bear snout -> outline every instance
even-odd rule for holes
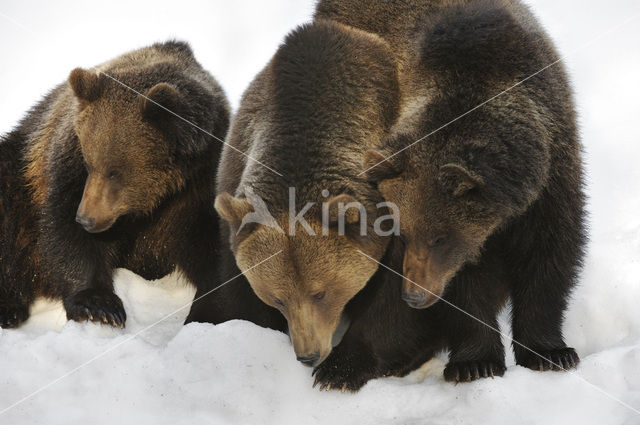
[[[88,217],[83,215],[77,214],[75,220],[78,223],[82,226],[85,230],[90,231],[95,227],[95,219],[91,218]]]
[[[441,293],[432,292],[428,292],[424,289],[415,285],[414,283],[406,279],[405,279],[403,283],[402,299],[412,308],[419,309],[424,309],[429,307],[436,303],[440,298]]]
[[[423,309],[431,306],[439,300],[444,290],[446,281],[437,270],[435,270],[433,258],[428,253],[413,249],[406,249],[403,266],[403,273],[402,298],[410,307],[418,309]]]
[[[115,221],[114,219],[110,219],[104,220],[99,221],[94,218],[78,213],[75,220],[84,228],[84,230],[90,233],[100,233],[105,231],[112,227]]]
[[[312,353],[314,354],[303,356],[297,356],[297,360],[307,366],[312,367],[316,366],[317,363],[320,358],[320,353],[318,352]]]
[[[422,308],[422,307],[426,300],[426,293],[419,291],[402,291],[402,298],[410,307],[415,308]]]

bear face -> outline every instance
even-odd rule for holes
[[[75,130],[88,175],[82,199],[78,208],[76,219],[88,232],[95,233],[106,231],[122,216],[129,214],[141,215],[148,214],[170,193],[179,191],[184,184],[185,178],[176,164],[170,136],[163,131],[160,121],[169,121],[173,118],[169,111],[180,110],[180,94],[172,85],[159,83],[147,91],[141,102],[133,94],[109,82],[105,76],[76,68],[70,75],[69,82],[78,100],[80,111],[75,126]]]
[[[547,180],[550,154],[547,144],[548,135],[543,122],[533,109],[531,101],[515,89],[468,116],[459,117],[461,112],[480,102],[475,98],[451,92],[435,97],[424,110],[419,134],[426,134],[457,117],[458,119],[420,143],[414,144],[420,138],[414,134],[396,134],[388,138],[383,149],[365,152],[364,166],[368,179],[377,185],[383,197],[401,211],[400,232],[405,241],[403,297],[413,308],[425,308],[436,302],[444,291],[447,284],[465,264],[476,262],[488,237],[509,219],[523,213],[540,195],[542,184]]]
[[[290,214],[277,214],[270,225],[246,224],[245,218],[254,208],[246,198],[235,198],[225,193],[217,197],[215,206],[221,217],[229,222],[231,230],[231,245],[239,269],[243,271],[256,295],[265,303],[279,310],[288,321],[290,334],[297,358],[306,365],[315,366],[321,363],[332,351],[332,337],[337,328],[346,304],[362,289],[377,270],[377,264],[366,257],[381,258],[390,238],[384,235],[367,235],[369,228],[378,225],[390,216],[365,217],[364,207],[356,208],[359,204],[352,196],[344,194],[332,198],[322,207],[326,211],[324,220],[312,211],[304,226],[297,222],[292,229]],[[257,267],[258,259],[268,259],[268,262]]]
[[[379,190],[386,199],[404,213],[400,222],[400,232],[405,248],[403,264],[403,299],[413,308],[426,308],[437,302],[442,295],[447,284],[466,263],[475,262],[480,256],[482,247],[488,236],[492,234],[502,221],[501,216],[483,194],[485,183],[481,176],[462,165],[462,161],[452,162],[435,154],[419,161],[407,155],[401,154],[389,160],[385,160],[393,153],[371,150],[365,154],[365,168],[371,168],[368,172],[370,179],[377,182]]]

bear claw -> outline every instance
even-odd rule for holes
[[[483,378],[493,378],[496,376],[503,376],[506,369],[503,363],[488,361],[470,361],[466,362],[451,362],[445,367],[444,374],[445,381],[458,383],[463,382],[471,382]]]
[[[78,321],[91,321],[106,324],[115,327],[124,328],[126,320],[126,314],[122,302],[119,297],[112,292],[107,290],[93,289],[87,289],[74,294],[65,304],[68,319]]]
[[[0,305],[0,327],[5,328],[14,328],[19,326],[28,319],[29,315],[29,310],[28,306],[23,305],[19,304],[14,304],[10,305]]]
[[[576,368],[580,361],[579,357],[574,348],[566,347],[562,348],[549,350],[536,350],[536,354],[532,353],[523,361],[517,363],[530,369],[540,371],[546,371],[550,370],[557,371],[561,371]]]
[[[348,392],[356,392],[362,388],[370,379],[375,378],[374,374],[361,370],[356,370],[352,367],[340,367],[333,364],[331,356],[313,370],[312,376],[315,378],[313,386],[321,391],[337,390],[343,393]]]

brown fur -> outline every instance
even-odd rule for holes
[[[570,90],[561,66],[556,65],[449,127],[445,128],[367,172],[388,198],[400,204],[403,239],[393,239],[382,263],[405,274],[481,321],[476,321],[441,301],[437,303],[413,283],[404,281],[406,303],[400,299],[402,279],[382,267],[345,310],[354,320],[341,342],[314,372],[319,387],[356,390],[373,377],[407,374],[443,348],[451,351],[444,379],[461,382],[504,373],[504,351],[498,334],[484,324],[498,328],[496,316],[509,294],[513,298],[513,337],[539,353],[540,357],[515,344],[516,363],[537,369],[570,368],[579,360],[574,350],[565,346],[561,334],[562,314],[570,288],[575,280],[584,245],[583,210],[580,156]],[[316,9],[315,19],[331,19],[379,35],[389,43],[399,64],[400,113],[382,152],[367,153],[363,171],[558,59],[552,45],[528,9],[515,0],[320,0]],[[477,198],[480,193],[489,194],[495,203]]]
[[[150,89],[141,100],[127,96],[122,98],[121,92],[124,87],[97,80],[92,81],[102,87],[98,93],[94,90],[88,96],[96,96],[93,101],[80,101],[81,112],[77,119],[75,129],[89,175],[78,212],[79,216],[89,217],[96,222],[96,231],[105,231],[121,216],[128,213],[149,214],[167,194],[179,192],[184,187],[185,177],[178,164],[174,163],[170,146],[164,142],[165,134],[151,121],[140,120],[140,114],[145,115],[149,109],[158,107],[146,98],[165,105],[171,110],[179,108],[179,101],[171,102],[159,95],[169,85],[160,83]],[[93,75],[87,71],[75,70],[69,80],[84,74]],[[136,144],[135,140],[147,140],[146,144]],[[178,96],[176,91],[173,96]]]
[[[417,44],[423,32],[424,21],[450,5],[470,2],[474,0],[408,0],[395,1],[374,0],[319,0],[313,19],[329,19],[380,36],[389,44],[397,62],[398,70],[400,111],[399,118],[394,125],[394,133],[408,129],[414,130],[420,119],[420,115],[431,94],[433,83],[422,75],[417,79],[414,72],[417,56]]]
[[[59,136],[59,129],[64,126],[64,122],[71,118],[69,115],[73,108],[69,106],[73,102],[73,98],[68,95],[56,100],[56,104],[47,112],[48,117],[42,126],[35,134],[32,141],[29,144],[25,155],[26,163],[24,174],[32,193],[34,203],[42,207],[44,204],[49,184],[47,178],[46,166],[47,162],[47,152],[52,141]]]
[[[372,226],[381,213],[375,208],[381,199],[378,193],[365,179],[357,176],[365,150],[380,144],[396,117],[398,92],[396,65],[389,47],[377,36],[338,24],[320,21],[300,28],[290,34],[269,64],[256,78],[243,97],[242,105],[233,123],[228,143],[283,174],[282,178],[229,148],[224,149],[218,177],[217,211],[230,223],[230,243],[240,270],[244,270],[279,251],[283,252],[254,270],[247,272],[248,279],[256,294],[266,303],[280,310],[288,320],[295,350],[299,359],[308,364],[318,364],[331,352],[331,336],[335,330],[345,305],[362,289],[378,267],[360,254],[360,250],[375,258],[381,258],[389,238],[373,235]],[[323,236],[322,213],[319,204],[330,200],[321,194],[324,188],[336,197],[329,206],[336,209],[339,202],[356,201],[364,206],[368,236],[359,236],[361,215],[347,214],[347,230],[344,236],[339,235],[331,222],[329,236]],[[247,187],[262,198],[285,234],[271,227],[257,225],[236,235],[239,223],[248,210],[247,201],[241,200]],[[304,216],[317,236],[309,236],[301,226],[295,227],[295,235],[289,235],[288,204],[288,187],[296,187],[296,213],[309,201],[317,204]]]
[[[236,260],[241,270],[247,270],[259,260],[281,250],[281,254],[257,268],[245,273],[257,295],[266,303],[280,310],[289,323],[289,329],[296,354],[302,358],[317,352],[320,356],[318,362],[326,358],[331,349],[331,339],[340,319],[344,306],[364,286],[362,276],[371,276],[377,268],[374,263],[368,261],[356,250],[365,248],[358,245],[351,245],[347,237],[338,237],[333,228],[329,237],[309,236],[303,229],[299,227],[296,237],[289,237],[274,231],[256,230],[241,243],[236,252]],[[310,225],[319,236],[323,229],[321,222],[313,221]],[[322,261],[312,261],[322,252]],[[284,223],[289,222],[286,216],[277,221]],[[381,255],[381,252],[369,251],[371,255]]]
[[[571,91],[561,64],[537,73],[559,59],[553,45],[527,8],[515,0],[480,0],[473,2],[454,2],[424,20],[411,72],[412,81],[422,81],[428,96],[411,123],[398,126],[382,152],[367,152],[364,169],[385,161],[382,167],[369,173],[386,199],[398,205],[403,214],[400,227],[405,246],[403,298],[414,308],[427,308],[443,297],[490,323],[510,292],[513,302],[513,327],[515,340],[543,355],[538,357],[519,345],[514,347],[518,364],[538,369],[572,367],[578,358],[574,350],[565,346],[561,331],[562,314],[580,266],[585,238],[581,156]],[[444,376],[457,381],[461,370],[490,362],[504,367],[504,352],[498,335],[479,336],[476,323],[460,321],[456,335],[451,335],[451,359]],[[471,113],[466,113],[506,89],[510,89]],[[492,298],[485,295],[491,286],[499,293]],[[426,140],[413,144],[418,139],[433,132]],[[486,275],[496,276],[485,283]]]
[[[168,41],[130,52],[90,70],[76,69],[71,72],[67,82],[58,86],[30,111],[17,128],[0,140],[0,218],[0,326],[17,326],[28,317],[30,305],[37,294],[62,300],[69,319],[97,321],[123,327],[126,316],[120,300],[113,292],[112,273],[118,267],[128,268],[148,279],[157,279],[179,267],[198,288],[208,286],[212,273],[209,264],[215,250],[213,242],[217,237],[217,224],[210,189],[221,145],[217,139],[225,136],[229,119],[228,105],[221,87],[196,61],[188,44]],[[164,109],[169,109],[202,128],[204,133]],[[151,100],[140,100],[139,92]]]

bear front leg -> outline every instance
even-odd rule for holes
[[[19,326],[29,318],[29,308],[33,300],[31,297],[21,297],[16,294],[1,293],[0,296],[0,327],[5,328],[15,328]]]
[[[514,233],[526,228],[524,235],[516,239],[507,262],[511,282],[513,343],[516,364],[535,370],[565,370],[576,367],[580,361],[575,349],[566,346],[562,332],[564,314],[570,292],[576,282],[586,243],[582,194],[574,181],[559,181],[558,193],[545,192],[524,217],[513,224]]]
[[[513,342],[516,364],[538,371],[554,370],[559,371],[574,368],[579,364],[579,356],[573,348],[566,346],[562,334],[563,313],[566,307],[567,292],[570,285],[566,283],[567,276],[557,269],[558,264],[548,264],[554,261],[545,262],[541,261],[529,270],[520,275],[512,291],[513,310],[512,314]]]
[[[74,286],[74,291],[64,298],[63,302],[67,315],[68,319],[80,322],[85,321],[91,321],[110,325],[116,327],[124,328],[126,320],[126,313],[122,301],[114,292],[112,278],[112,271],[104,265],[100,273],[96,272],[86,285],[78,286]]]
[[[504,357],[504,348],[498,333],[468,317],[459,316],[456,320],[461,321],[451,329],[455,335],[450,338],[450,357],[444,371],[444,379],[449,382],[471,382],[478,379],[499,376],[503,376],[506,369]],[[495,318],[484,322],[497,329],[499,327]]]
[[[112,277],[115,266],[122,263],[120,259],[123,244],[130,235],[125,230],[118,232],[115,227],[102,233],[92,234],[86,231],[76,220],[78,209],[83,197],[83,192],[87,179],[87,175],[80,150],[77,145],[77,140],[73,137],[56,151],[51,159],[56,164],[55,171],[50,177],[49,188],[40,220],[39,232],[40,236],[39,250],[44,264],[50,271],[50,278],[46,286],[46,293],[53,298],[61,298],[69,320],[82,321],[88,320],[124,328],[126,316],[122,302],[113,291]]]
[[[125,328],[126,314],[121,299],[111,290],[104,288],[88,288],[77,292],[64,300],[64,306],[66,310],[68,319],[80,322],[83,321],[91,321],[105,324],[109,324],[115,327]]]
[[[451,382],[469,382],[482,378],[502,376],[506,370],[504,349],[498,329],[497,314],[506,297],[506,290],[498,275],[477,266],[466,266],[450,284],[445,293],[445,299],[460,309],[460,311],[451,305],[442,306],[447,318],[444,322],[450,352],[449,361],[444,370],[444,380]]]
[[[29,264],[25,264],[19,260],[12,263],[12,267],[0,270],[0,327],[5,328],[15,328],[19,326],[28,319],[30,314],[29,309],[35,298],[35,285],[37,273],[33,272]]]
[[[338,346],[334,347],[329,356],[318,366],[313,370],[314,382],[314,387],[318,387],[321,390],[334,390],[356,392],[361,388],[370,380],[379,377],[380,373],[377,369],[377,362],[373,352],[370,347],[354,338],[350,338],[345,335],[345,337]]]
[[[585,239],[582,227],[583,213],[572,191],[567,196],[559,200],[545,197],[533,206],[528,216],[523,219],[523,223],[517,223],[519,228],[534,229],[528,232],[526,237],[518,241],[519,249],[511,250],[513,258],[509,258],[511,286],[512,308],[513,347],[517,364],[535,370],[566,370],[576,367],[580,361],[575,349],[566,346],[562,332],[562,326],[569,293],[575,284],[582,258]]]

